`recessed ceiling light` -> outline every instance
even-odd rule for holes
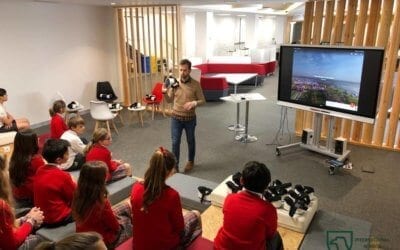
[[[115,2],[111,2],[111,3],[109,4],[113,6],[117,4]]]

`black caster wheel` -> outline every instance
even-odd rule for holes
[[[276,156],[280,156],[281,154],[280,150],[278,149],[276,149]]]
[[[336,168],[333,166],[329,166],[328,170],[329,174],[330,175],[334,175],[335,173]]]

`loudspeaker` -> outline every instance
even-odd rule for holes
[[[347,140],[346,138],[338,137],[339,138],[335,138],[334,153],[340,155],[342,155],[346,152],[347,148]]]
[[[301,143],[306,144],[310,145],[314,143],[313,142],[314,133],[312,129],[304,129],[302,133]]]

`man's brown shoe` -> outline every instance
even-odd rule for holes
[[[192,161],[188,161],[185,167],[184,166],[184,171],[185,173],[193,169],[194,165],[194,162]]]

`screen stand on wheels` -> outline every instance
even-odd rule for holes
[[[280,146],[276,148],[276,155],[279,156],[282,150],[298,146],[322,154],[329,156],[337,160],[332,160],[328,161],[329,167],[329,174],[334,174],[335,169],[343,166],[345,161],[348,157],[350,153],[350,150],[346,150],[341,154],[336,154],[334,148],[334,142],[333,138],[334,134],[334,130],[335,116],[328,116],[328,132],[325,145],[320,144],[323,114],[319,113],[315,113],[314,120],[314,132],[312,140],[308,141],[305,143],[301,142]]]

